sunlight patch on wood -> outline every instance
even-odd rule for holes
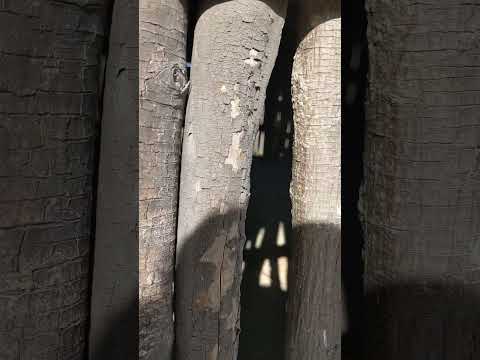
[[[276,240],[276,245],[279,247],[285,246],[286,244],[286,235],[284,223],[280,221],[278,225],[277,235]]]
[[[271,266],[270,261],[269,259],[265,259],[263,262],[259,277],[259,286],[261,287],[268,288],[272,286],[271,272],[272,270]]]
[[[255,244],[255,248],[258,249],[261,247],[265,236],[266,229],[263,227],[261,228],[260,228],[257,234]]]
[[[288,259],[286,256],[282,256],[277,259],[278,271],[279,280],[280,288],[281,290],[286,292],[288,288]]]
[[[265,141],[265,132],[263,131],[258,131],[255,138],[254,143],[254,150],[253,152],[255,157],[263,157],[264,155]]]

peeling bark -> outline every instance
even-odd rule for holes
[[[245,214],[249,197],[249,176],[254,140],[263,112],[266,87],[276,58],[285,14],[286,2],[282,1],[235,0],[226,2],[218,1],[204,1],[201,7],[202,13],[195,28],[191,81],[191,91],[187,109],[182,155],[175,287],[176,293],[176,355],[178,360],[207,359],[235,359],[237,354],[239,331],[239,291],[240,287]],[[200,230],[200,224],[205,221],[209,224],[208,231]]]
[[[364,162],[365,181],[362,189],[361,206],[366,244],[367,344],[367,359],[475,359],[480,357],[479,267],[480,263],[480,159],[479,155],[480,139],[480,82],[478,27],[480,16],[480,1],[465,3],[448,0],[424,2],[368,0],[368,34],[370,58],[369,90],[367,108],[367,129]]]
[[[74,2],[41,1],[37,2],[19,0],[1,3],[0,9],[0,66],[1,70],[0,91],[0,358],[5,360],[42,358],[79,359],[84,355],[88,316],[89,260],[91,238],[92,186],[94,169],[96,125],[98,112],[100,61],[103,50],[107,1],[84,1],[81,7]]]
[[[140,106],[139,123],[140,178],[139,187],[140,191],[139,248],[139,327],[139,358],[156,360],[171,359],[174,335],[173,318],[173,278],[175,247],[177,214],[177,200],[180,164],[181,138],[186,95],[186,59],[187,10],[182,0],[140,0]]]
[[[296,360],[335,360],[341,358],[341,289],[340,285],[341,263],[341,244],[340,225],[341,221],[340,168],[341,158],[340,83],[341,75],[340,42],[341,20],[325,12],[321,17],[330,19],[322,22],[306,35],[296,51],[292,74],[292,95],[294,114],[294,137],[292,179],[291,186],[293,232],[294,236],[287,309],[287,326],[286,349],[287,359]]]

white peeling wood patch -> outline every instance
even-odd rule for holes
[[[225,164],[231,165],[234,172],[237,172],[239,168],[239,164],[242,154],[241,146],[240,145],[241,141],[242,133],[236,133],[232,134],[232,143],[230,147],[228,156],[226,160],[225,159]]]
[[[233,119],[237,118],[240,114],[240,99],[237,97],[235,97],[231,102],[231,118]]]

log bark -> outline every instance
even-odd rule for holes
[[[186,81],[186,59],[187,9],[184,0],[140,0],[140,82],[139,145],[140,156],[139,195],[139,289],[140,359],[166,360],[171,358],[174,337],[173,316],[173,283],[177,212],[177,201],[180,165],[181,139],[185,102],[188,92]]]
[[[81,359],[85,350],[88,314],[89,273],[94,164],[100,89],[101,59],[104,47],[107,1],[42,1],[36,2],[20,0],[1,3],[0,9],[0,232],[0,359],[37,359],[42,358]]]
[[[341,104],[340,79],[341,53],[340,40],[341,22],[339,17],[325,12],[322,17],[326,19],[307,34],[298,47],[295,55],[292,74],[292,95],[294,114],[294,136],[292,178],[291,186],[293,237],[287,316],[286,357],[292,360],[332,360],[341,358],[341,217],[341,178],[340,174],[341,154]]]
[[[190,95],[187,108],[182,154],[175,286],[176,356],[177,360],[196,359],[236,359],[239,334],[239,292],[241,276],[242,252],[245,238],[244,227],[245,216],[249,195],[249,176],[254,139],[263,112],[266,87],[276,58],[285,15],[286,1],[235,0],[226,2],[220,1],[204,1],[201,5],[202,12],[195,29],[193,51]]]
[[[138,254],[139,185],[138,114],[139,75],[138,52],[138,2],[126,0],[115,0],[113,9],[105,83],[98,176],[95,245],[89,342],[89,360],[120,359],[134,359],[138,357]]]
[[[367,4],[370,63],[366,143],[364,158],[365,179],[360,197],[366,245],[367,336],[367,359],[474,359],[480,356],[480,311],[478,305],[480,294],[479,282],[480,248],[480,121],[478,115],[480,104],[478,21],[480,17],[480,2],[461,3],[447,0],[441,0],[434,3],[401,1],[369,0]]]

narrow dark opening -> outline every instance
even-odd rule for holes
[[[105,12],[105,18],[108,22],[103,40],[103,51],[98,60],[101,65],[99,68],[98,79],[99,79],[97,91],[98,91],[98,109],[96,122],[94,125],[95,136],[93,140],[93,147],[94,147],[92,163],[95,164],[92,179],[92,190],[91,209],[92,207],[90,222],[91,220],[91,229],[89,261],[88,298],[88,308],[87,329],[90,329],[91,318],[91,303],[93,288],[94,256],[96,223],[98,193],[97,193],[99,177],[99,166],[101,138],[101,121],[103,114],[103,97],[105,89],[106,66],[108,58],[110,32],[112,23],[114,1],[111,1]],[[86,344],[85,346],[84,357],[88,360],[89,344],[89,335],[85,337]]]
[[[187,9],[188,17],[187,34],[186,41],[187,39],[186,50],[186,76],[188,80],[190,79],[193,44],[194,36],[194,32],[198,15],[198,6],[196,1],[183,0],[183,4]],[[176,345],[176,337],[174,332],[172,354],[172,358],[175,359],[177,346]],[[175,295],[176,297],[176,293],[174,290],[173,294],[172,305],[173,314],[175,314],[176,310],[175,306],[176,302]],[[183,119],[185,119],[188,99],[188,95],[187,95],[184,108]],[[175,270],[177,258],[177,253],[175,253],[174,256],[175,257],[173,262],[174,266],[174,279],[175,277]],[[179,198],[180,190],[180,186],[178,186],[177,193],[177,199]],[[177,215],[179,208],[179,203],[177,200]],[[178,179],[180,179],[180,172],[178,175]],[[181,162],[179,165],[181,169]]]
[[[288,19],[284,28],[278,56],[267,90],[264,121],[260,128],[254,147],[254,155],[251,171],[251,196],[247,213],[246,226],[247,241],[244,251],[244,269],[241,290],[241,329],[238,360],[245,360],[282,360],[285,356],[284,352],[286,317],[285,311],[288,287],[288,265],[290,258],[290,246],[292,226],[291,221],[291,205],[289,193],[290,186],[293,131],[293,119],[291,97],[291,73],[295,43],[293,25]]]
[[[186,57],[188,73],[190,76],[189,71],[191,67],[192,52],[193,48],[194,32],[196,23],[198,16],[198,5],[196,1],[189,1],[187,5],[187,0],[185,0],[186,6],[188,6],[188,23],[187,42]]]
[[[346,328],[342,336],[342,360],[360,359],[362,352],[362,331],[364,311],[363,304],[363,263],[362,259],[363,237],[358,210],[359,190],[363,177],[363,160],[362,162],[365,123],[365,114],[364,107],[368,59],[366,37],[366,18],[364,0],[343,3],[342,10],[342,189],[342,277],[345,324]]]

